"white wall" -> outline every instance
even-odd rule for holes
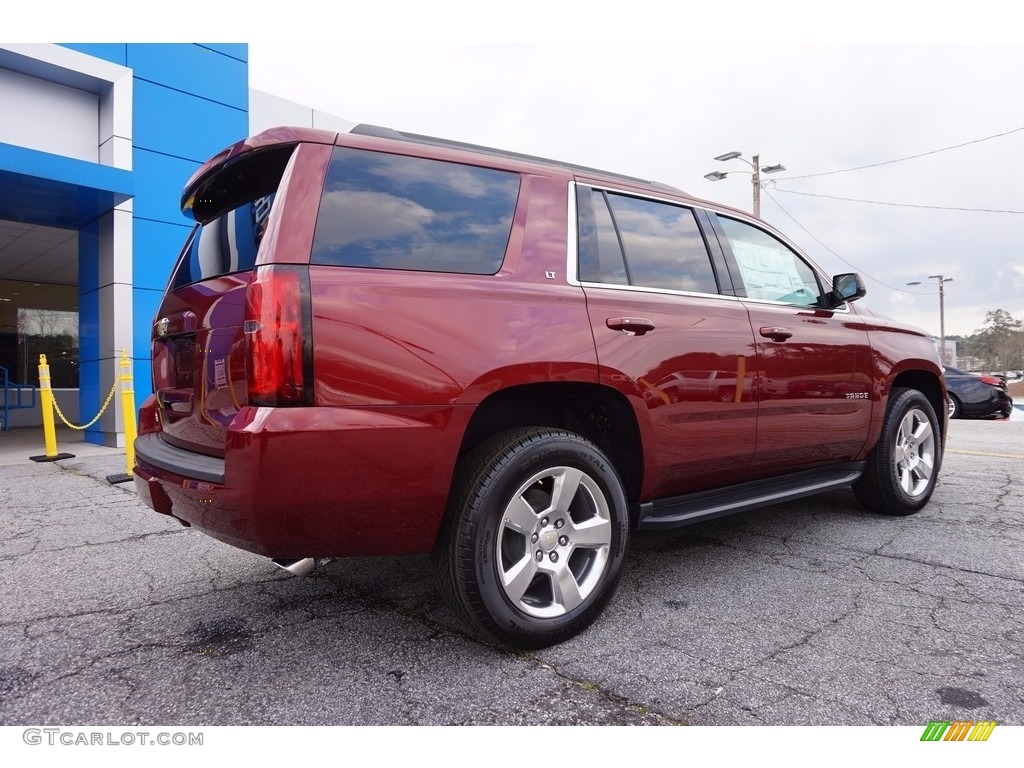
[[[0,67],[0,101],[3,117],[0,121],[0,142],[92,162],[99,162],[99,121],[100,100],[98,95],[44,80]]]
[[[340,132],[348,132],[357,123],[254,89],[249,90],[249,134],[253,135],[269,128],[280,126],[292,126],[323,129]]]

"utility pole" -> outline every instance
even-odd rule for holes
[[[752,162],[753,170],[752,174],[753,196],[753,213],[756,218],[760,218],[760,176],[759,155],[755,154],[752,158]]]
[[[782,164],[761,167],[760,163],[759,154],[754,154],[751,161],[744,158],[740,152],[734,151],[713,158],[717,161],[724,161],[739,159],[751,167],[752,171],[729,171],[725,172],[715,171],[705,174],[704,178],[714,182],[724,179],[730,173],[752,173],[753,201],[752,211],[755,217],[760,218],[761,173],[773,173],[786,170]]]
[[[938,282],[940,310],[940,356],[941,362],[945,365],[947,361],[945,342],[944,307],[944,284],[948,282],[952,282],[954,278],[939,274],[937,275],[929,275],[927,279],[933,279]],[[921,281],[914,281],[906,283],[908,286],[921,285]]]

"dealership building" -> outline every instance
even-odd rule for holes
[[[133,363],[136,405],[151,392],[150,336],[155,314],[172,266],[192,224],[178,210],[183,184],[205,160],[228,145],[274,125],[295,125],[345,131],[354,123],[248,88],[248,50],[245,44],[104,44],[0,44],[0,385],[6,381],[2,428],[41,424],[40,406],[15,408],[29,403],[38,380],[39,354],[47,354],[54,390],[63,414],[80,424],[97,415],[116,379],[122,349],[127,349]],[[117,447],[124,443],[120,398],[116,397],[99,421],[85,432],[86,441]]]

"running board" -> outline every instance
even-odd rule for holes
[[[853,462],[754,481],[714,490],[694,493],[635,505],[639,529],[644,530],[671,528],[809,496],[828,490],[850,485],[860,478],[867,462]]]

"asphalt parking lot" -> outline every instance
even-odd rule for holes
[[[484,724],[923,725],[930,720],[995,720],[1002,724],[1024,725],[1024,422],[953,422],[941,481],[930,505],[914,517],[889,519],[863,513],[848,490],[678,530],[636,535],[622,585],[603,617],[586,633],[556,648],[521,654],[502,653],[467,636],[434,590],[428,557],[334,561],[305,579],[291,578],[265,561],[188,530],[144,508],[130,485],[110,486],[102,477],[123,470],[123,458],[106,454],[51,464],[22,463],[0,467],[0,725]]]

